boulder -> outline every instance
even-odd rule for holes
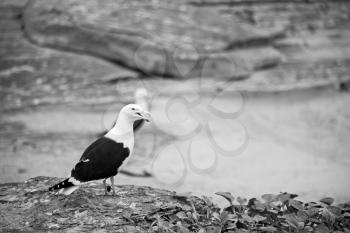
[[[94,55],[140,71],[146,74],[187,78],[202,73],[202,63],[215,63],[211,76],[229,78],[242,77],[241,72],[235,73],[237,64],[241,64],[242,60],[234,48],[254,42],[261,41],[262,46],[268,45],[269,41],[279,35],[283,34],[283,30],[275,31],[263,30],[248,24],[235,22],[224,17],[215,9],[198,8],[181,3],[176,3],[169,1],[117,1],[107,0],[102,2],[97,0],[68,0],[63,2],[58,0],[32,0],[25,9],[24,18],[26,32],[33,42],[46,46]],[[250,73],[249,67],[254,67],[255,60],[260,59],[259,63],[263,63],[265,58],[257,56],[252,61],[244,60],[249,65],[240,67],[243,73]],[[281,59],[281,54],[275,50],[273,54],[274,58],[268,61],[278,64]]]
[[[69,97],[73,94],[81,97],[81,93],[77,93],[76,89],[82,89],[91,84],[101,83],[128,78],[139,78],[139,73],[124,67],[90,56],[52,49],[39,46],[30,42],[23,30],[23,24],[22,13],[27,1],[25,0],[5,0],[0,2],[0,95],[3,101],[0,110],[5,110],[14,109],[25,106],[36,105],[43,103],[59,103],[66,102],[73,97]],[[88,96],[97,96],[89,93]]]
[[[85,232],[89,231],[94,232],[145,232],[147,231],[161,229],[160,220],[168,218],[177,218],[181,221],[181,216],[186,216],[185,212],[192,214],[193,211],[201,212],[205,202],[199,198],[192,196],[186,196],[169,191],[143,186],[135,186],[131,185],[117,186],[117,195],[113,196],[104,194],[102,183],[92,183],[80,188],[69,196],[59,195],[47,191],[48,187],[60,181],[62,179],[49,177],[36,177],[21,183],[9,183],[0,185],[0,232]],[[207,223],[211,223],[209,219]]]

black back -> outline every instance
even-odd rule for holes
[[[100,179],[108,178],[114,176],[118,173],[118,169],[122,164],[125,159],[129,156],[130,150],[122,143],[118,143],[110,139],[105,137],[101,137],[92,143],[84,152],[79,161],[71,172],[71,176],[80,181],[83,182]]]

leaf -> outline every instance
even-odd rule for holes
[[[240,205],[244,205],[247,201],[247,199],[245,198],[243,198],[239,196],[237,197],[237,201]]]
[[[309,232],[312,232],[313,230],[314,229],[310,226],[305,226],[305,228],[304,229]]]
[[[283,193],[281,193],[277,195],[278,200],[280,200],[282,202],[292,199],[297,197],[299,195],[294,194],[290,194],[285,192]]]
[[[234,223],[229,222],[229,223],[225,225],[225,230],[230,230],[238,228],[237,227],[236,222]]]
[[[211,198],[212,197],[202,196],[203,201],[204,201],[207,206],[213,206],[214,205]]]
[[[327,228],[329,227],[327,227],[322,223],[316,227],[314,232],[317,233],[327,233],[332,232]]]
[[[216,219],[220,221],[220,217],[219,213],[215,212],[211,214],[213,215],[212,216]]]
[[[197,212],[193,212],[192,215],[193,220],[194,219],[197,224],[198,222],[198,220],[199,216]]]
[[[228,214],[228,220],[231,221],[236,221],[238,218],[239,217],[235,214]]]
[[[226,211],[222,211],[220,215],[220,219],[221,223],[224,223],[222,224],[226,223],[229,218],[229,213]]]
[[[232,196],[230,192],[217,192],[214,194],[224,197],[230,204],[231,206],[235,198]]]
[[[286,222],[291,226],[296,229],[300,228],[299,227],[299,224],[295,215],[293,214],[287,214],[281,217],[285,218]]]
[[[339,207],[335,206],[326,206],[326,209],[330,212],[336,216],[340,216],[342,213],[342,211]]]
[[[261,227],[258,229],[264,232],[276,232],[277,230],[275,227],[271,226],[267,226],[265,227]]]
[[[319,219],[315,218],[309,218],[308,221],[310,222],[315,223],[318,224],[316,223],[321,223],[321,221]]]
[[[323,206],[321,204],[314,202],[309,202],[308,205],[312,207],[320,208]]]
[[[328,205],[332,205],[334,201],[334,199],[330,197],[325,197],[327,198],[323,198],[319,201],[321,202]]]
[[[256,200],[253,200],[253,206],[250,206],[253,208],[257,210],[264,211],[266,207],[263,203],[258,200],[254,199]],[[251,198],[250,202],[252,200]]]
[[[258,222],[260,222],[266,220],[266,217],[260,216],[261,215],[256,215],[253,217],[253,221]]]
[[[289,200],[289,205],[293,207],[298,210],[303,210],[304,208],[302,202],[292,199]]]
[[[310,217],[314,216],[315,215],[319,212],[319,209],[314,207],[310,207],[309,209],[305,210],[305,213]]]
[[[215,226],[210,226],[206,227],[206,232],[209,233],[220,233],[221,231],[221,227]]]
[[[254,198],[250,198],[252,199],[249,199],[247,206],[247,207],[251,208],[254,207],[255,203],[255,201],[258,199]]]
[[[188,211],[192,211],[192,206],[188,205],[183,205],[182,208],[183,210]]]
[[[279,211],[278,210],[270,209],[267,211],[275,214],[278,214]]]
[[[277,195],[271,194],[264,194],[261,196],[263,200],[267,203],[278,201]]]
[[[253,221],[253,220],[249,215],[245,214],[244,214],[241,216],[243,220],[249,223],[252,223]]]
[[[234,232],[236,233],[246,233],[251,232],[245,229],[239,229]]]
[[[332,224],[334,224],[335,220],[336,220],[336,216],[331,212],[327,209],[325,208],[324,210],[323,208],[322,215],[326,220],[328,222]]]
[[[299,221],[301,221],[305,222],[308,218],[308,217],[307,213],[303,210],[299,210],[297,213],[297,217]]]
[[[194,220],[193,217],[192,213],[189,211],[185,214],[187,215],[187,219],[193,221]]]

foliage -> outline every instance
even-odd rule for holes
[[[217,192],[216,194],[223,197],[229,202],[229,206],[223,209],[217,207],[210,198],[203,196],[199,204],[194,205],[193,199],[190,194],[178,195],[174,197],[190,203],[191,208],[186,209],[180,208],[173,208],[170,210],[157,212],[154,216],[149,216],[152,222],[150,232],[189,232],[208,233],[229,232],[233,233],[256,232],[283,232],[287,233],[298,232],[306,232],[325,233],[334,232],[338,233],[343,232],[350,232],[350,202],[341,204],[334,204],[334,198],[324,198],[317,202],[312,202],[304,203],[295,199],[297,195],[288,193],[272,194],[263,194],[260,200],[253,198],[249,200],[239,197],[235,198],[228,192]]]

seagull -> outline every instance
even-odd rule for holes
[[[119,169],[127,163],[132,153],[134,145],[134,138],[133,125],[135,121],[142,120],[149,122],[151,117],[150,113],[144,110],[138,104],[128,104],[121,109],[117,120],[112,129],[108,131],[105,135],[99,138],[86,148],[79,161],[71,171],[70,177],[61,182],[56,184],[49,188],[49,191],[59,190],[59,193],[68,195],[75,191],[81,185],[90,181],[103,180],[105,194],[107,194],[107,189],[106,180],[109,178],[111,182],[112,194],[115,195],[114,180],[114,176],[118,174]]]

